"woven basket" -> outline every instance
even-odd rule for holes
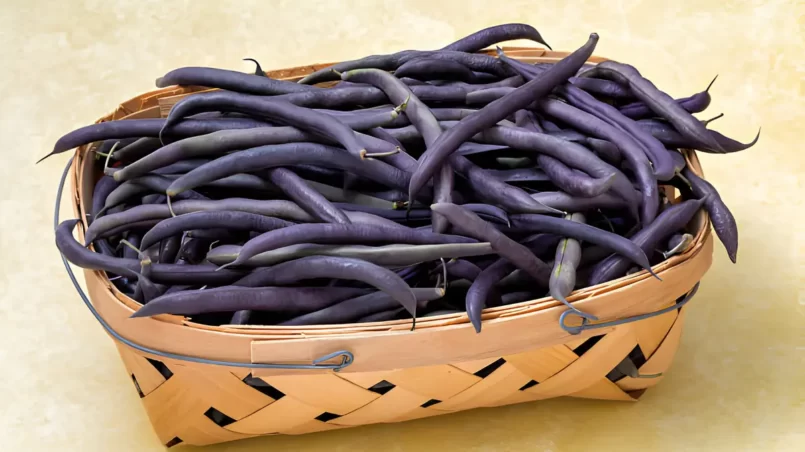
[[[548,298],[484,310],[484,331],[476,334],[465,313],[423,318],[412,332],[410,320],[347,325],[292,327],[206,326],[180,316],[128,319],[138,304],[118,291],[101,271],[83,271],[90,298],[78,291],[114,341],[161,442],[168,446],[179,444],[205,445],[261,435],[306,433],[376,423],[397,422],[475,408],[512,404],[562,396],[635,402],[647,388],[660,382],[678,347],[686,310],[681,306],[690,299],[698,283],[711,264],[713,245],[708,217],[700,212],[690,227],[695,239],[689,250],[654,267],[663,282],[650,277],[645,271],[574,292],[568,299],[578,308],[601,318],[599,323],[582,325],[567,316],[567,308]],[[102,120],[164,117],[177,99],[204,87],[180,87],[153,91],[128,100]],[[79,148],[65,173],[70,182],[76,216],[83,219],[91,203],[93,186],[99,175],[87,154],[94,144]],[[557,61],[568,53],[529,48],[506,48],[507,54],[528,63]],[[293,80],[329,64],[301,67],[271,72],[270,77]],[[701,169],[693,151],[686,154],[690,167],[701,175]],[[604,60],[592,57],[593,64]]]

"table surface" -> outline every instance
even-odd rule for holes
[[[268,69],[339,60],[409,48],[434,49],[472,31],[503,22],[533,23],[556,49],[575,49],[594,31],[602,36],[595,54],[632,63],[667,92],[679,97],[701,90],[717,74],[712,105],[704,115],[726,113],[713,127],[740,140],[750,140],[760,125],[764,131],[758,146],[737,155],[701,155],[702,166],[738,219],[741,241],[738,265],[732,265],[720,245],[716,246],[714,263],[689,311],[679,352],[664,381],[635,404],[564,399],[472,411],[392,425],[378,425],[296,437],[258,438],[206,448],[211,451],[292,450],[296,451],[397,450],[625,450],[804,450],[805,436],[805,237],[803,230],[803,141],[805,74],[805,4],[786,0],[725,2],[717,0],[570,2],[395,1],[369,8],[368,3],[334,0],[324,2],[278,1],[206,2],[6,0],[0,18],[0,119],[0,183],[7,184],[0,197],[0,376],[0,450],[162,451],[113,344],[79,300],[65,274],[53,242],[52,207],[57,181],[68,156],[64,154],[34,165],[63,133],[98,119],[122,100],[152,88],[154,79],[172,68],[188,65],[208,65],[246,71],[253,67],[240,59],[254,56]]]

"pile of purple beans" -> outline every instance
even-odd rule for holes
[[[297,83],[268,78],[258,64],[254,74],[204,67],[183,67],[158,78],[156,86],[191,85],[218,89],[182,97],[166,118],[109,121],[80,128],[60,138],[49,156],[92,143],[91,155],[101,176],[95,186],[83,244],[72,236],[79,219],[63,221],[56,230],[57,247],[70,262],[84,268],[105,271],[120,291],[142,304],[134,317],[176,313],[205,324],[310,325],[383,321],[464,312],[480,332],[482,309],[551,296],[587,319],[595,319],[565,301],[572,291],[645,270],[691,246],[690,222],[701,208],[706,210],[731,260],[736,261],[738,238],[735,220],[713,186],[690,171],[679,148],[724,154],[748,149],[757,139],[745,145],[708,128],[708,122],[693,117],[710,105],[709,89],[675,101],[628,64],[612,61],[588,65],[599,35],[555,64],[527,64],[508,57],[499,48],[496,56],[476,52],[500,42],[524,38],[548,46],[535,28],[522,24],[504,24],[479,31],[438,50],[409,50],[343,62],[308,75]],[[681,193],[676,200],[665,196],[669,186]]]

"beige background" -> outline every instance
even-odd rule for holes
[[[112,343],[81,303],[65,275],[53,243],[52,206],[57,179],[68,156],[62,155],[33,166],[61,134],[94,121],[121,101],[153,87],[153,79],[181,65],[209,65],[247,71],[253,69],[240,58],[257,57],[267,69],[345,59],[409,48],[434,49],[476,29],[510,20],[534,24],[557,50],[577,48],[593,30],[602,35],[596,54],[630,62],[672,95],[683,96],[702,89],[715,74],[721,74],[712,91],[715,100],[706,114],[727,113],[714,127],[743,141],[764,127],[757,147],[739,155],[701,157],[706,172],[737,216],[742,238],[738,265],[731,265],[721,247],[695,301],[691,306],[679,354],[665,381],[635,404],[562,399],[494,409],[484,409],[393,425],[379,425],[297,437],[259,438],[207,448],[212,451],[474,450],[805,450],[805,238],[803,223],[805,44],[805,5],[800,1],[641,1],[637,0],[484,2],[402,1],[367,2],[332,0],[327,2],[279,1],[218,2],[5,0],[0,7],[0,184],[0,428],[0,450],[148,451],[161,449]]]

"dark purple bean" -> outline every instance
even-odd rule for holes
[[[523,128],[532,132],[543,133],[545,132],[538,120],[536,116],[533,112],[528,110],[523,109],[515,112],[515,123],[517,127]]]
[[[149,137],[145,137],[137,140],[122,149],[115,150],[111,156],[111,158],[117,161],[124,161],[126,162],[135,161],[154,152],[162,146],[161,141],[157,138]]]
[[[381,89],[389,98],[392,102],[406,105],[405,113],[412,123],[422,135],[427,147],[432,146],[442,132],[438,122],[428,107],[423,104],[411,91],[408,87],[389,73],[373,69],[359,69],[340,74],[342,79],[368,83]],[[434,198],[438,201],[450,202],[454,183],[452,169],[448,164],[440,170],[439,175],[434,182]],[[447,230],[448,224],[446,220],[435,215],[432,219],[433,232],[442,233]]]
[[[413,59],[403,64],[393,72],[396,78],[407,77],[425,81],[430,80],[453,80],[471,83],[478,83],[479,79],[474,72],[459,62],[450,60],[427,58]]]
[[[322,309],[341,301],[368,293],[370,289],[364,289],[337,287],[293,287],[261,287],[257,288],[243,287],[220,287],[201,290],[188,290],[159,297],[134,312],[130,317],[148,317],[162,314],[185,315],[194,315],[215,312],[228,312],[245,310],[275,312],[290,315],[300,315]]]
[[[622,152],[625,158],[636,175],[642,198],[640,210],[640,217],[643,224],[648,224],[655,218],[659,199],[656,179],[651,170],[649,161],[640,145],[625,132],[593,115],[557,100],[551,99],[546,99],[540,102],[540,108],[546,113],[561,120],[586,133],[609,141],[616,145]]]
[[[234,174],[274,167],[301,164],[313,164],[328,168],[341,169],[397,189],[405,189],[411,175],[377,160],[361,160],[338,149],[323,145],[311,143],[290,143],[286,144],[261,146],[221,157],[186,174],[173,182],[166,192],[170,197],[208,182]]]
[[[500,47],[496,47],[496,51],[498,58],[502,61],[516,73],[521,76],[527,81],[530,81],[538,77],[548,69],[551,65],[540,65],[540,66],[528,64],[518,60],[510,58],[504,53]]]
[[[595,116],[628,134],[643,148],[646,155],[651,160],[655,176],[662,181],[668,180],[674,175],[672,162],[664,146],[655,138],[641,128],[631,119],[622,115],[615,107],[600,101],[584,91],[572,85],[568,85],[560,88],[559,92],[573,105]]]
[[[709,105],[711,101],[711,97],[709,94],[709,90],[719,76],[715,76],[704,91],[697,93],[685,98],[675,100],[682,108],[691,113],[697,113],[705,110]],[[631,119],[642,119],[652,117],[655,113],[644,103],[640,101],[619,107],[620,112]]]
[[[474,281],[481,272],[482,270],[476,265],[469,261],[462,259],[447,261],[447,272],[450,278],[463,279],[470,281]]]
[[[620,166],[623,160],[621,152],[615,145],[608,141],[590,137],[586,137],[585,142],[594,153],[600,158],[606,162],[616,167]]]
[[[341,243],[355,243],[368,244],[379,243],[424,244],[471,243],[476,241],[465,237],[442,234],[438,234],[410,229],[388,228],[362,224],[300,224],[265,233],[247,242],[232,265],[239,265],[257,254],[286,246],[302,243],[336,244]]]
[[[495,219],[497,222],[509,225],[509,221],[508,214],[504,210],[492,205],[486,204],[463,204],[462,207],[471,211],[478,215],[482,214],[486,217]]]
[[[682,170],[682,175],[689,183],[694,196],[698,199],[704,199],[704,206],[713,224],[713,228],[726,250],[730,259],[733,263],[737,263],[738,239],[738,228],[735,218],[722,199],[720,195],[714,186],[694,173],[687,167]]]
[[[419,165],[412,176],[408,191],[409,202],[413,202],[417,194],[440,167],[447,162],[447,158],[464,142],[469,140],[477,133],[489,128],[548,93],[556,86],[575,73],[592,53],[598,38],[598,34],[591,34],[589,40],[583,47],[569,55],[549,69],[539,78],[527,83],[500,99],[496,100],[477,112],[463,119],[456,125],[443,133],[436,144],[428,149],[419,159]]]
[[[159,255],[159,263],[168,264],[173,264],[176,260],[182,244],[182,234],[177,234],[161,241]]]
[[[693,235],[686,233],[682,234],[676,234],[672,235],[668,242],[668,251],[662,253],[663,259],[668,259],[668,258],[686,251],[694,240]]]
[[[303,315],[279,324],[285,326],[332,324],[341,324],[353,322],[369,315],[389,310],[397,307],[399,303],[388,294],[383,292],[374,292],[369,294],[343,301],[318,311]],[[426,309],[428,302],[444,297],[445,291],[440,288],[414,288],[410,290],[416,299],[416,307],[420,309]]]
[[[622,209],[627,208],[627,203],[623,199],[607,193],[593,197],[575,197],[563,192],[540,192],[529,195],[544,205],[567,212],[582,212],[595,209]]]
[[[566,238],[561,240],[556,250],[553,269],[549,283],[549,294],[555,299],[561,302],[571,309],[577,314],[590,320],[598,320],[595,316],[584,313],[571,305],[565,298],[574,290],[576,283],[576,274],[581,258],[581,245],[579,241],[571,238]],[[577,213],[569,216],[568,220],[580,223],[585,223],[584,215]]]
[[[518,88],[512,87],[492,87],[494,88],[489,88],[477,90],[467,93],[466,98],[466,105],[486,105],[491,103],[508,95]]]
[[[512,228],[531,232],[536,231],[555,234],[604,246],[634,262],[656,277],[650,266],[649,261],[644,251],[627,238],[582,223],[541,215],[520,214],[511,216]]]
[[[531,132],[515,128],[493,127],[483,132],[476,137],[482,141],[490,143],[504,144],[516,149],[546,154],[561,161],[570,167],[578,169],[595,177],[607,177],[614,173],[616,174],[616,179],[611,189],[629,203],[630,210],[635,211],[639,202],[640,194],[635,191],[627,177],[617,169],[601,160],[583,146],[553,137],[549,135]]]
[[[163,167],[150,171],[154,174],[163,175],[174,175],[186,173],[210,161],[209,159],[189,159],[185,160],[181,160]],[[112,168],[112,175],[122,171],[131,165],[126,165],[128,166],[119,169],[117,168]],[[136,161],[132,165],[137,163]]]
[[[558,188],[571,195],[586,197],[593,197],[601,195],[608,191],[615,181],[616,175],[614,172],[608,177],[593,178],[583,173],[574,172],[573,170],[560,161],[548,155],[537,155],[537,161],[542,169],[548,177]]]
[[[465,231],[477,239],[489,242],[497,253],[528,273],[539,282],[547,285],[550,269],[545,263],[540,260],[524,246],[507,237],[492,226],[467,209],[454,204],[433,204],[431,210],[444,214],[456,230]]]
[[[214,228],[204,229],[198,228],[200,229],[193,229],[186,231],[186,237],[204,240],[210,243],[213,242],[223,242],[238,241],[242,240],[243,235],[224,228]]]
[[[247,149],[265,145],[304,141],[316,141],[321,139],[313,134],[291,127],[270,127],[246,130],[223,130],[206,135],[188,138],[171,143],[141,159],[114,172],[115,180],[122,181],[147,173],[174,163],[178,163],[191,158],[205,157],[222,155],[229,151]],[[395,147],[367,135],[358,134],[359,139],[364,143],[368,152],[379,153],[395,151]],[[405,161],[405,167],[412,170],[416,164],[416,160],[407,155],[389,158],[389,162]],[[327,140],[322,140],[328,143],[333,143]]]
[[[112,191],[107,198],[104,208],[106,210],[122,203],[133,196],[146,192],[164,193],[170,186],[172,182],[168,177],[152,174],[148,174],[127,181],[121,184]],[[189,190],[176,197],[179,201],[188,199],[197,200],[207,200],[207,197],[198,193],[193,190]]]
[[[540,293],[531,291],[521,291],[517,292],[504,293],[501,297],[502,305],[509,305],[522,302],[533,300],[540,297],[541,295]]]
[[[163,239],[182,232],[194,229],[209,229],[222,228],[227,230],[244,231],[254,231],[265,232],[294,225],[289,222],[275,218],[246,212],[234,211],[200,211],[169,218],[161,221],[143,237],[142,246],[147,248]]]
[[[139,248],[141,243],[142,235],[135,232],[127,234],[126,241],[130,243],[131,246],[122,245],[123,253],[122,258],[133,259],[139,259],[139,252],[134,248]]]
[[[366,153],[366,149],[358,140],[353,130],[346,124],[333,116],[318,112],[283,101],[237,93],[213,91],[205,93],[195,94],[184,98],[174,105],[165,123],[163,130],[169,130],[175,125],[182,122],[184,117],[202,111],[216,110],[225,111],[234,111],[265,118],[271,121],[295,127],[337,142],[346,148],[351,154],[363,158]]]
[[[362,317],[354,322],[356,323],[369,323],[386,321],[395,320],[404,312],[404,308],[396,308],[398,309],[393,309],[379,312]]]
[[[753,140],[745,144],[734,140],[721,134],[714,130],[708,130],[708,132],[721,146],[723,150],[719,151],[698,146],[690,140],[684,137],[670,124],[664,121],[652,119],[645,119],[637,122],[638,125],[656,138],[668,148],[677,148],[694,149],[708,153],[731,153],[745,150],[755,145],[759,139],[760,133],[760,128]]]
[[[474,164],[465,157],[460,155],[454,155],[449,157],[449,164],[460,174],[466,178],[476,195],[485,201],[499,205],[512,212],[529,213],[564,213],[555,209],[546,207],[531,197],[522,189],[501,181]]]
[[[551,181],[544,171],[536,168],[515,168],[517,169],[497,170],[484,170],[489,174],[504,182],[512,183],[513,182],[546,182]]]
[[[442,50],[448,50],[473,53],[485,48],[491,45],[506,41],[522,39],[530,40],[544,45],[550,50],[552,50],[535,28],[529,25],[520,23],[508,23],[489,27],[477,31],[442,48]]]
[[[293,82],[272,79],[265,76],[259,76],[228,70],[206,67],[183,67],[171,71],[156,80],[156,86],[162,88],[173,85],[187,86],[192,85],[202,86],[251,94],[268,95],[274,95],[314,90],[318,88],[298,84]]]
[[[289,170],[282,168],[274,168],[268,171],[269,180],[283,191],[283,193],[312,216],[323,222],[348,224],[352,222],[341,210],[334,206],[325,198],[307,184],[298,176]]]
[[[486,268],[475,278],[466,295],[465,301],[467,314],[477,333],[481,332],[482,312],[487,301],[491,296],[495,286],[504,277],[516,269],[515,265],[505,258],[500,258],[494,263]]]
[[[638,246],[646,253],[653,253],[659,243],[677,231],[683,228],[690,221],[703,205],[704,199],[684,201],[668,208],[657,217],[654,222],[642,229],[631,237],[631,241]],[[596,285],[623,276],[630,266],[630,262],[620,256],[612,255],[596,264],[590,277],[590,285]]]
[[[130,120],[117,120],[102,122],[77,129],[61,137],[56,143],[52,152],[40,159],[37,163],[52,155],[61,153],[92,142],[110,139],[117,139],[135,137],[158,137],[167,119],[132,119]],[[180,138],[206,134],[225,129],[241,129],[263,127],[267,125],[263,122],[242,118],[221,118],[219,119],[196,120],[188,119],[173,127],[171,131],[166,131],[167,136]]]
[[[93,270],[102,270],[129,278],[137,278],[141,267],[140,260],[113,257],[94,252],[86,248],[73,238],[72,231],[79,220],[66,220],[60,224],[56,231],[56,244],[59,250],[68,261],[82,268]],[[225,269],[221,270],[214,266],[200,265],[152,264],[151,276],[154,282],[169,284],[214,284],[218,285],[229,284],[241,277],[243,272]]]
[[[599,64],[592,70],[586,72],[581,76],[604,75],[628,86],[638,100],[643,102],[655,113],[671,122],[682,135],[698,145],[719,152],[724,152],[717,141],[709,134],[703,124],[680,106],[670,96],[659,89],[650,81],[642,76],[638,70],[632,66],[614,61],[609,60]]]
[[[589,93],[604,96],[615,99],[633,99],[634,95],[630,92],[628,88],[616,82],[602,79],[587,78],[571,77],[569,80],[570,83]]]
[[[360,281],[378,288],[400,303],[412,316],[416,316],[416,298],[406,283],[392,271],[368,262],[356,259],[322,256],[310,256],[282,263],[271,267],[256,271],[234,283],[235,286],[256,287],[275,285],[285,285],[308,279],[325,278],[344,279]]]
[[[284,200],[258,200],[239,198],[229,198],[220,200],[189,200],[172,203],[173,212],[178,216],[200,211],[235,211],[248,212],[259,215],[284,219],[301,222],[312,222],[317,221],[293,202]],[[170,209],[167,205],[142,205],[133,207],[122,212],[103,216],[88,228],[85,235],[88,241],[94,241],[99,235],[113,228],[124,226],[130,223],[146,220],[160,220],[172,217]]]
[[[159,220],[155,220],[145,220],[124,224],[108,230],[96,237],[100,239],[105,239],[117,236],[129,231],[145,232],[149,230],[159,222]],[[85,242],[88,244],[91,242]]]
[[[678,173],[688,165],[685,158],[680,152],[673,150],[668,150],[669,154],[673,162],[675,172]]]
[[[103,209],[109,194],[115,190],[119,184],[111,177],[104,175],[96,183],[93,190],[91,209],[88,220],[88,222],[91,226]]]
[[[507,76],[511,75],[509,70],[495,58],[488,55],[476,54],[448,50],[428,51],[405,50],[394,54],[382,55],[372,55],[357,60],[345,61],[317,71],[302,78],[298,83],[310,85],[327,81],[337,80],[341,73],[356,69],[366,69],[373,68],[388,71],[396,70],[400,65],[417,58],[428,58],[452,60],[463,64],[472,70],[491,73],[500,76]]]
[[[405,105],[398,106],[400,107],[388,106],[380,106],[372,108],[348,111],[321,109],[313,109],[313,111],[326,114],[334,117],[356,131],[365,131],[377,127],[402,127],[410,124],[407,116],[399,113],[405,110]]]
[[[234,313],[229,323],[229,324],[234,325],[245,325],[249,322],[251,315],[252,311],[248,310],[241,310]]]

